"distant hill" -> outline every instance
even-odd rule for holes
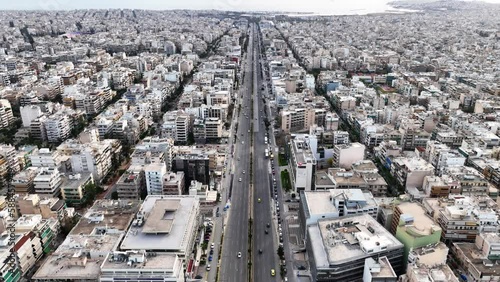
[[[494,4],[478,1],[472,1],[450,0],[397,0],[389,3],[392,7],[402,9],[406,9],[426,11],[460,10],[483,9],[488,7],[495,8],[500,8],[500,5]]]

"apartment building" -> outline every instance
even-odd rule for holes
[[[365,263],[363,275],[363,282],[396,282],[398,278],[392,267],[390,261],[384,256],[376,259],[370,257],[365,259]]]
[[[21,118],[23,123],[23,127],[30,127],[32,121],[42,115],[42,111],[40,106],[36,105],[29,105],[25,106],[21,106],[20,108]]]
[[[333,152],[333,166],[348,169],[355,163],[363,160],[365,156],[365,147],[363,144],[355,142],[357,143],[346,144],[334,145]]]
[[[116,190],[118,194],[118,199],[127,199],[136,200],[140,199],[141,192],[144,190],[145,186],[144,172],[141,170],[140,172],[136,172],[132,170],[129,170],[122,174],[116,184]]]
[[[163,195],[163,187],[164,177],[167,172],[165,163],[152,163],[144,166],[144,171],[147,193],[149,195]]]
[[[58,143],[63,141],[69,138],[71,132],[72,126],[72,122],[67,115],[60,114],[56,114],[48,117],[44,122],[44,126],[46,133],[46,140],[50,143]]]
[[[14,118],[11,105],[9,101],[5,99],[0,99],[0,128],[7,128],[13,125],[14,121]]]
[[[14,174],[20,171],[20,166],[19,161],[17,157],[17,152],[15,147],[11,145],[1,144],[0,145],[0,156],[1,156],[6,159],[9,173]]]
[[[378,169],[363,170],[359,169],[364,165],[367,167],[371,166],[360,163],[356,163],[351,171],[347,171],[341,168],[329,168],[327,174],[336,189],[360,189],[365,192],[369,192],[378,197],[383,197],[387,195],[387,191],[388,185],[384,178],[378,173]],[[374,164],[369,161],[370,162],[374,167]],[[320,189],[317,186],[316,189]]]
[[[61,155],[66,156],[69,160],[71,164],[71,171],[75,173],[86,172],[91,172],[95,181],[99,182],[109,173],[112,166],[113,158],[117,159],[122,149],[119,141],[115,139],[106,139],[101,141],[87,144],[82,144],[74,142],[66,142],[60,145],[57,149]]]
[[[419,158],[408,158],[398,157],[392,161],[391,168],[391,172],[395,177],[399,184],[407,189],[411,187],[412,188],[422,189],[425,176],[430,176],[434,175],[434,167],[423,159]]]
[[[439,225],[435,223],[433,219],[426,214],[426,210],[421,204],[413,202],[405,202],[395,205],[390,232],[404,245],[404,261],[406,262],[409,254],[411,250],[440,242],[442,229]]]
[[[34,187],[35,193],[45,196],[52,197],[59,197],[61,194],[62,175],[57,168],[40,168],[38,175],[34,179]]]
[[[462,197],[458,196],[446,202],[441,202],[441,206],[434,209],[434,217],[437,218],[437,223],[442,227],[442,239],[446,242],[474,242],[478,234],[482,232],[498,232],[499,227],[498,220],[498,216],[493,208],[484,205],[479,202],[481,198],[473,197]]]
[[[180,171],[175,173],[173,172],[168,172],[164,175],[163,186],[163,195],[182,195],[185,190],[185,181],[184,172]]]
[[[62,180],[61,187],[62,197],[65,201],[68,206],[79,207],[83,205],[87,199],[88,195],[86,190],[86,186],[94,183],[93,178],[91,173],[87,172],[81,172],[83,173],[70,174],[64,175]]]
[[[315,190],[314,183],[314,177],[316,170],[317,161],[312,151],[311,150],[307,135],[305,135],[304,138],[295,138],[289,141],[289,145],[291,149],[290,167],[291,169],[291,178],[293,183],[293,187],[296,192],[304,191],[308,191]]]
[[[472,243],[458,242],[453,242],[451,249],[451,255],[464,270],[463,277],[465,277],[466,281],[496,281],[500,279],[500,266],[498,263],[499,258],[500,240],[498,233],[480,233]]]
[[[337,145],[348,144],[350,143],[349,133],[346,131],[334,131],[333,134],[333,145]]]
[[[62,162],[63,162],[63,158],[60,152],[56,150],[57,151],[52,151],[48,148],[39,148],[41,149],[36,149],[31,153],[30,158],[31,162],[31,166],[36,167],[43,168],[41,167],[54,168],[58,168],[60,167]]]
[[[88,211],[84,213],[79,221],[58,248],[48,254],[46,258],[32,277],[32,281],[37,282],[42,282],[55,281],[59,282],[68,281],[79,281],[92,282],[99,281],[101,274],[101,267],[108,254],[115,251],[119,251],[118,247],[133,219],[135,217],[140,204],[139,201],[125,200],[98,200],[94,204]]]
[[[185,143],[188,141],[188,137],[190,129],[190,119],[188,115],[178,115],[175,120],[175,140],[176,142]]]
[[[205,120],[205,138],[208,139],[217,139],[222,137],[223,128],[223,124],[221,120],[220,119],[212,118],[208,118],[206,119]]]
[[[177,153],[173,160],[172,165],[172,171],[177,172],[183,172],[185,177],[185,188],[192,180],[196,180],[206,185],[210,184],[210,157],[208,154],[192,152],[193,153]]]
[[[34,192],[34,178],[38,175],[39,171],[40,170],[36,167],[28,167],[28,168],[24,170],[19,172],[12,177],[11,185],[13,186],[16,194],[29,194]]]

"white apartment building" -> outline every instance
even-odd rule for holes
[[[58,168],[60,165],[62,160],[60,152],[56,151],[52,151],[48,148],[41,148],[39,149],[35,149],[31,155],[30,156],[31,164],[33,167],[37,167],[41,168],[43,167],[54,168]]]
[[[110,139],[98,142],[86,144],[72,143],[67,142],[60,145],[57,149],[61,154],[69,157],[71,164],[71,170],[75,173],[84,172],[88,172],[92,173],[94,180],[97,182],[101,181],[109,172],[112,166],[113,150],[112,142],[108,142]]]
[[[334,131],[333,134],[333,145],[345,144],[349,144],[350,143],[349,134],[347,131]]]
[[[175,120],[175,141],[184,143],[188,141],[189,127],[190,121],[188,115],[178,115]]]
[[[167,172],[166,164],[162,163],[158,164],[159,163],[152,163],[145,166],[144,168],[146,184],[147,191],[148,195],[163,195],[163,187],[164,177]]]
[[[57,143],[65,140],[70,137],[71,127],[71,119],[66,115],[62,115],[58,114],[54,115],[48,117],[45,121],[45,127],[47,139],[48,143]]]
[[[11,105],[9,101],[5,99],[0,99],[0,128],[5,128],[9,127],[13,124],[14,120],[14,118]]]
[[[290,176],[293,182],[293,187],[296,192],[305,191],[309,191],[314,190],[314,177],[316,170],[316,165],[317,161],[314,155],[311,150],[308,140],[302,139],[294,139],[290,141],[291,153],[291,160],[290,164],[291,170],[291,174]]]
[[[21,167],[20,168],[19,160],[17,156],[17,152],[14,146],[10,145],[1,144],[0,147],[0,156],[2,156],[6,159],[9,172],[12,174],[19,172]]]
[[[42,115],[42,111],[40,107],[41,106],[33,105],[28,105],[26,106],[21,106],[20,108],[21,118],[23,123],[23,127],[30,127],[32,121]]]
[[[357,143],[335,145],[333,151],[333,166],[348,169],[350,169],[354,163],[364,160],[365,148],[363,144],[355,142]]]
[[[38,194],[51,197],[59,197],[61,193],[60,189],[62,182],[62,176],[57,168],[42,168],[34,179],[34,183],[35,193]]]
[[[222,138],[223,124],[221,120],[216,118],[209,118],[205,119],[205,138]]]

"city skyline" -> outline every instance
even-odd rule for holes
[[[116,0],[104,1],[92,0],[77,2],[66,0],[26,0],[14,2],[4,3],[2,9],[5,10],[63,10],[86,9],[135,9],[158,10],[188,9],[201,10],[253,11],[271,11],[302,12],[344,15],[378,13],[393,9],[389,4],[392,0],[353,0],[349,1],[331,0],[316,0],[312,3],[303,1],[289,1],[279,0],[275,1],[255,0],[251,1],[235,0],[217,0],[203,1],[199,0],[169,1],[147,0],[140,3],[130,0],[120,1]],[[487,0],[479,2],[500,3],[500,0]]]

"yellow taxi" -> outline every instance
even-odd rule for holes
[[[275,269],[271,269],[271,276],[275,276]]]

